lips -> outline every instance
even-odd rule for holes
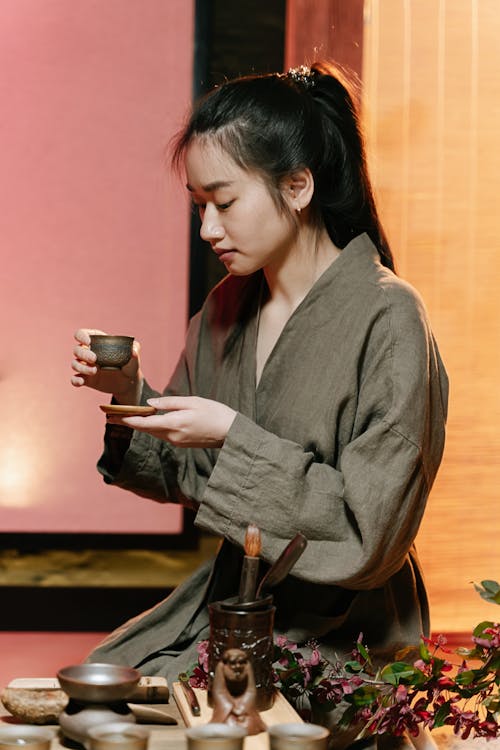
[[[231,257],[236,253],[233,249],[226,249],[216,248],[214,250],[217,255],[219,260],[223,262]]]

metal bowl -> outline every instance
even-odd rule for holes
[[[141,676],[138,670],[125,666],[103,663],[86,663],[62,668],[57,674],[61,688],[69,697],[79,701],[99,703],[105,703],[125,699],[132,693]]]
[[[131,359],[132,353],[133,337],[117,335],[90,335],[91,342],[90,347],[97,357],[96,363],[103,369],[118,369],[122,367]]]

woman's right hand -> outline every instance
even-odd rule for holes
[[[86,386],[103,392],[113,394],[117,402],[123,404],[139,404],[141,395],[143,382],[143,378],[140,366],[140,343],[134,340],[132,357],[128,363],[118,370],[102,370],[95,364],[96,354],[90,350],[90,334],[104,334],[104,331],[83,328],[76,331],[74,335],[76,343],[73,349],[73,359],[72,364],[73,374],[71,378],[72,385],[76,387]]]

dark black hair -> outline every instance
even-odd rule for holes
[[[393,257],[378,216],[367,169],[364,145],[357,111],[353,84],[336,66],[328,62],[316,62],[309,68],[301,67],[284,74],[268,74],[260,76],[247,76],[228,81],[213,90],[197,103],[186,126],[174,141],[173,162],[178,169],[187,146],[194,136],[211,135],[240,167],[257,171],[266,180],[275,199],[284,208],[284,203],[280,188],[284,177],[303,168],[309,168],[314,179],[315,188],[311,206],[313,218],[319,227],[323,222],[335,246],[343,248],[356,236],[366,231],[377,248],[383,264],[394,270]]]

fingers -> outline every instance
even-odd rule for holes
[[[84,378],[76,375],[71,376],[71,384],[76,387],[80,387],[85,385],[85,381]]]
[[[71,366],[73,370],[77,373],[81,375],[95,375],[97,372],[97,367],[90,361],[88,362],[83,358],[84,354],[81,359],[77,357],[72,360]]]
[[[73,352],[75,359],[81,362],[91,366],[95,364],[97,358],[95,353],[85,346],[78,345],[74,347]]]
[[[78,343],[74,346],[73,351],[74,358],[70,364],[74,372],[71,378],[71,384],[76,387],[80,387],[86,385],[86,376],[94,376],[97,372],[97,367],[95,366],[96,356],[89,348],[90,342],[90,335],[99,332],[92,329],[88,329],[80,328],[74,334],[74,338]]]
[[[131,427],[140,431],[145,431],[149,432],[161,430],[166,432],[169,428],[169,424],[166,424],[165,415],[158,414],[145,417],[135,416],[123,417],[119,415],[107,415],[107,420],[109,423],[120,424]]]
[[[191,409],[195,407],[199,400],[199,397],[193,396],[168,396],[164,397],[160,397],[148,399],[148,404],[164,411],[174,411],[178,410]]]
[[[74,334],[74,338],[80,343],[89,346],[90,344],[90,335],[107,335],[102,331],[97,329],[79,328]]]
[[[71,381],[74,385],[81,385],[85,384],[85,379],[79,376],[91,376],[97,374],[97,368],[95,364],[96,356],[86,345],[76,345],[73,350],[74,358],[71,363],[71,367],[76,374],[76,381],[73,380],[74,376]]]
[[[118,415],[107,415],[107,423],[124,425],[140,432],[144,432],[154,437],[168,442],[173,445],[188,447],[195,444],[187,440],[182,427],[176,422],[180,421],[172,414],[157,414],[152,416],[142,417],[137,416],[125,417],[121,417]]]
[[[85,374],[96,374],[96,368],[92,366],[95,364],[96,358],[95,353],[90,350],[90,335],[96,333],[96,331],[92,329],[79,329],[74,333],[74,338],[78,343],[73,349],[73,353],[75,358],[72,363],[72,368],[78,372],[82,372]],[[90,366],[92,370],[88,370]]]

